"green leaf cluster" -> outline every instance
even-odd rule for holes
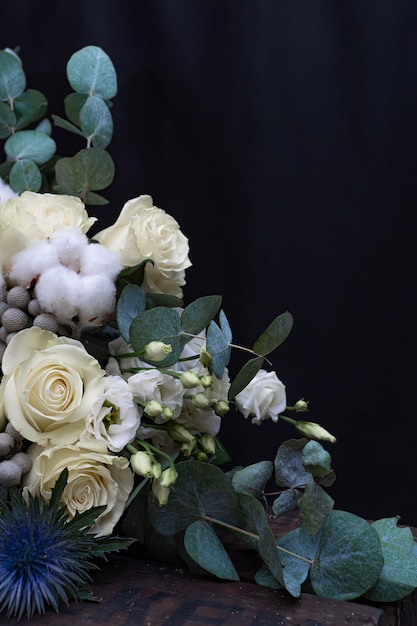
[[[66,119],[52,114],[54,124],[84,139],[86,147],[70,157],[58,155],[56,142],[52,137],[52,123],[45,117],[48,110],[48,99],[39,91],[26,88],[27,80],[18,51],[7,48],[0,52],[0,140],[4,140],[5,161],[0,164],[0,176],[19,194],[25,191],[61,193],[81,198],[85,204],[96,205],[106,204],[107,200],[97,193],[110,185],[114,177],[114,163],[106,149],[111,141],[113,133],[113,122],[110,109],[112,104],[111,100],[117,93],[117,78],[115,69],[110,59],[102,49],[96,46],[87,46],[72,55],[67,65],[67,78],[73,90],[64,100]]]

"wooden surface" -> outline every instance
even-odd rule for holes
[[[381,607],[353,602],[332,601],[307,594],[296,600],[285,592],[261,587],[250,581],[259,565],[258,555],[245,546],[236,553],[234,561],[242,578],[242,582],[226,582],[215,579],[190,574],[186,568],[181,566],[168,566],[128,556],[114,556],[94,574],[93,591],[99,602],[71,603],[69,607],[63,606],[59,615],[52,611],[44,615],[34,617],[29,623],[34,626],[123,626],[159,626],[165,624],[172,626],[397,626],[416,626],[415,597],[411,596],[398,604]],[[294,519],[283,523],[273,522],[275,535],[283,534],[294,523]],[[28,621],[24,618],[19,622],[0,616],[0,623],[21,624]]]

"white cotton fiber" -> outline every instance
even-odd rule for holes
[[[111,278],[104,274],[90,276],[80,276],[80,293],[81,295],[78,313],[80,322],[79,323],[80,327],[97,326],[105,322],[108,316],[112,313],[115,303],[116,288]]]
[[[58,251],[45,240],[41,241],[37,240],[30,243],[25,249],[18,253],[12,258],[11,269],[9,276],[12,283],[27,287],[31,284],[32,280],[49,269],[59,266]]]
[[[48,270],[41,275],[36,285],[36,296],[44,312],[50,313],[54,314],[60,324],[73,324],[73,319],[77,317],[80,304],[80,300],[82,292],[81,287],[81,277],[75,272],[64,266],[60,265]]]
[[[84,275],[89,275],[106,274],[111,280],[115,280],[122,268],[119,260],[119,256],[102,245],[97,243],[91,243],[83,249],[80,260],[80,272]]]
[[[50,234],[49,240],[51,244],[57,251],[60,262],[64,265],[71,268],[75,271],[79,271],[80,265],[80,259],[84,251],[84,249],[88,247],[88,239],[79,227],[72,227],[74,228],[59,229]]]

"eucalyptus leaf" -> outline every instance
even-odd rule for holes
[[[276,590],[284,588],[282,587],[284,586],[279,583],[266,566],[262,566],[255,574],[255,581],[258,585],[268,587]]]
[[[28,159],[33,161],[38,164],[46,163],[54,154],[56,150],[56,145],[54,140],[50,137],[41,132],[34,130],[23,130],[15,133],[6,140],[4,147],[5,151],[9,159],[16,161],[23,159]]]
[[[377,602],[395,602],[410,594],[417,586],[417,559],[413,552],[414,546],[414,539],[410,528],[401,528],[397,526],[398,519],[395,517],[378,520],[371,525],[377,531],[381,544],[384,563],[380,576],[375,586],[365,593],[365,598]]]
[[[192,460],[179,462],[176,465],[178,476],[174,488],[171,490],[167,504],[161,508],[151,494],[149,498],[148,511],[151,522],[159,533],[169,536],[185,531],[188,526],[198,520],[202,520],[209,517],[234,526],[241,527],[243,522],[239,505],[238,495],[235,491],[230,481],[221,469],[213,465]]]
[[[64,105],[65,113],[68,119],[73,124],[77,127],[81,127],[80,116],[80,112],[90,95],[85,94],[75,93],[71,93],[66,97],[64,101]]]
[[[130,339],[129,333],[132,320],[140,313],[146,309],[146,296],[142,289],[137,285],[132,284],[123,289],[118,300],[116,309],[117,319],[117,324],[120,332],[124,340],[128,343]]]
[[[310,575],[310,581],[316,594],[330,599],[341,600],[351,600],[364,594],[376,584],[383,567],[384,561],[381,546],[377,532],[366,520],[348,512],[337,510],[332,510],[329,515],[325,525],[318,537],[318,545],[314,563],[311,568]]]
[[[14,111],[4,102],[0,101],[0,139],[6,138],[10,136],[16,124],[16,117]]]
[[[184,303],[182,299],[170,294],[154,293],[146,293],[147,308],[151,308],[156,306],[177,307],[182,307]]]
[[[84,198],[84,203],[87,205],[92,205],[101,206],[107,204],[108,204],[108,200],[103,196],[94,192],[88,190],[85,195]]]
[[[327,478],[326,484],[329,484],[329,476],[330,474],[334,482],[334,473],[331,468],[331,457],[328,451],[327,452],[318,441],[310,440],[303,449],[302,454],[302,462],[306,470],[310,473],[317,479]]]
[[[22,94],[26,87],[26,77],[20,61],[15,55],[5,51],[0,51],[0,100],[6,102],[10,102]]]
[[[289,312],[285,312],[277,317],[267,328],[255,342],[253,348],[254,352],[259,355],[266,356],[282,344],[289,334],[293,325],[293,317]]]
[[[231,350],[227,336],[214,320],[212,320],[209,325],[207,332],[206,347],[207,351],[213,356],[212,369],[217,378],[222,379],[225,368],[229,362],[230,358]]]
[[[54,114],[53,113],[52,118],[56,126],[73,133],[86,139],[87,137],[86,133],[81,130],[74,124]]]
[[[279,552],[264,509],[261,503],[255,498],[250,495],[243,493],[238,493],[239,503],[244,521],[243,528],[247,534],[235,533],[245,542],[258,551],[264,563],[268,568],[276,580],[282,585],[284,585],[282,564]]]
[[[273,470],[273,463],[270,461],[260,461],[260,462],[253,464],[238,470],[233,474],[232,483],[236,491],[250,495],[258,499],[263,499],[263,492],[267,483],[271,478]]]
[[[298,499],[298,507],[303,518],[303,521],[309,533],[313,536],[320,531],[326,522],[328,516],[334,505],[334,501],[321,486],[314,481],[305,485],[304,494]]]
[[[9,183],[11,187],[15,192],[20,194],[27,190],[29,191],[38,192],[42,184],[42,175],[37,165],[32,161],[28,159],[22,159],[13,164],[9,177]]]
[[[197,335],[208,326],[211,321],[218,313],[221,303],[221,296],[214,295],[212,296],[206,296],[198,298],[185,307],[181,316],[181,323],[184,332],[193,335]]]
[[[80,93],[99,96],[104,99],[111,99],[117,94],[117,75],[113,63],[107,54],[99,47],[90,45],[83,48],[72,55],[67,65],[67,74],[68,80],[73,90]]]
[[[173,365],[177,362],[182,350],[181,333],[181,325],[179,313],[173,309],[166,307],[155,307],[155,308],[144,311],[136,316],[132,321],[130,327],[130,343],[135,351],[144,352],[146,345],[153,341],[161,341],[172,346],[172,352],[165,357],[162,361],[154,362],[148,359],[146,361],[159,367],[168,367]]]
[[[293,488],[299,487],[312,482],[312,475],[305,470],[302,460],[302,451],[308,440],[304,438],[300,439],[291,439],[286,441],[279,447],[274,461],[275,473],[275,480],[278,485]]]
[[[188,554],[200,567],[221,579],[225,579],[235,581],[239,581],[239,576],[227,552],[219,539],[212,526],[203,520],[197,520],[186,528],[184,540],[184,545]]]
[[[26,91],[14,100],[14,110],[19,114],[16,126],[16,130],[19,130],[40,119],[46,114],[48,107],[48,102],[45,96],[40,91],[31,89]]]
[[[308,576],[317,551],[317,545],[318,539],[309,535],[302,526],[293,530],[281,537],[277,545],[283,549],[280,554],[283,567],[283,578],[285,588],[295,597],[299,597],[301,593],[301,586],[306,580]]]
[[[50,136],[52,135],[52,125],[49,119],[45,118],[44,118],[37,124],[35,130],[36,130]]]
[[[80,112],[80,119],[81,129],[87,136],[93,146],[105,148],[110,144],[113,132],[113,122],[111,114],[107,105],[100,97],[92,95],[88,98]]]
[[[57,161],[55,168],[57,183],[62,193],[79,197],[84,200],[88,191],[93,190],[100,190],[105,188],[112,182],[114,175],[114,164],[112,159],[108,153],[102,148],[89,148],[81,150],[72,157],[64,157]]]
[[[279,496],[274,500],[272,504],[272,509],[273,513],[277,518],[288,513],[296,508],[299,500],[302,495],[302,492],[296,489],[289,489],[279,494]]]
[[[230,387],[228,395],[229,400],[233,400],[249,383],[253,379],[256,374],[261,368],[264,362],[264,357],[255,357],[255,358],[248,360],[241,369],[233,380]]]

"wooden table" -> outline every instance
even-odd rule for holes
[[[258,555],[244,545],[232,557],[242,578],[241,582],[227,582],[191,574],[184,566],[166,565],[128,556],[112,556],[94,576],[93,591],[99,602],[71,603],[68,608],[64,606],[60,614],[50,611],[45,615],[34,617],[29,623],[34,626],[159,626],[166,624],[173,626],[390,626],[417,626],[417,592],[398,603],[380,606],[354,602],[333,601],[307,594],[295,599],[285,592],[262,587],[252,582],[253,576],[259,565]],[[276,537],[288,531],[294,524],[294,519],[271,523]],[[0,623],[21,624],[26,621],[7,620],[1,615]]]

